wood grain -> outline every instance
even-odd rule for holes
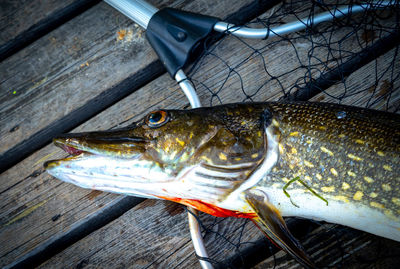
[[[0,242],[1,266],[8,264],[42,245],[55,236],[70,231],[80,221],[111,205],[119,196],[112,194],[94,192],[63,183],[44,173],[41,166],[46,156],[57,150],[50,145],[36,152],[1,175],[2,184],[0,188],[1,199],[0,206]],[[46,262],[42,267],[64,267],[76,265],[81,268],[88,265],[110,267],[145,267],[172,266],[180,268],[198,266],[188,235],[186,223],[186,214],[180,213],[179,206],[160,201],[154,202],[148,200],[115,221],[86,237]],[[229,71],[218,58],[210,56],[205,59],[201,70],[192,76],[197,82],[201,81],[205,87],[197,83],[197,88],[203,104],[215,104],[219,101],[213,97],[212,92],[217,93],[223,103],[246,100],[246,95],[254,95],[252,100],[276,100],[300,78],[304,77],[304,70],[294,72],[289,76],[282,75],[299,63],[293,59],[294,53],[290,44],[274,43],[263,50],[263,59],[267,61],[269,73],[280,77],[281,84],[265,75],[263,60],[257,55],[253,55],[248,62],[241,63],[254,52],[248,50],[247,46],[235,38],[228,38],[221,43],[215,52],[225,56],[230,65],[240,71],[243,84],[247,94],[243,94],[239,79],[234,74],[228,77]],[[167,75],[163,75],[138,90],[75,129],[74,132],[114,128],[117,124],[126,125],[148,112],[157,108],[181,108],[189,106],[187,101],[176,84]],[[212,254],[219,258],[230,256],[232,246],[226,243],[215,244],[218,240],[216,235],[211,235],[207,246],[215,245]],[[239,233],[235,230],[241,227],[241,220],[228,219],[225,227],[219,222],[215,230],[233,238]],[[257,230],[246,224],[245,240],[258,240],[261,236]],[[299,38],[295,43],[300,52],[307,52],[307,45]],[[354,78],[355,88],[362,82],[364,87],[373,87],[373,81],[367,82]],[[259,41],[247,41],[255,47],[264,45]],[[382,71],[384,68],[375,69],[361,70],[365,76],[367,71]],[[57,158],[64,155],[59,152],[50,158]],[[385,59],[393,58],[393,54],[384,54]],[[212,219],[206,218],[205,222],[212,223]]]
[[[44,263],[40,268],[50,268],[59,266],[72,267],[82,263],[89,267],[96,266],[100,264],[105,267],[112,267],[119,266],[123,267],[132,266],[136,268],[198,268],[199,264],[194,254],[189,232],[186,212],[181,205],[165,201],[153,200],[147,200],[128,212],[120,218],[94,233],[77,244]],[[234,242],[241,232],[241,227],[244,220],[231,218],[224,220],[223,225],[214,223],[214,218],[202,213],[201,218],[205,226],[210,226]],[[229,247],[219,244],[227,242],[216,235],[211,233],[206,235],[205,239],[210,254],[222,257],[229,252]],[[254,237],[264,236],[256,229],[252,229],[253,224],[249,223],[245,227],[246,236],[242,240],[254,240]],[[96,244],[99,239],[105,244]],[[118,255],[114,252],[117,248],[120,251]]]
[[[237,101],[261,101],[270,96],[266,94],[292,95],[300,89],[307,87],[311,82],[319,80],[328,80],[318,89],[323,90],[339,82],[357,69],[347,74],[341,72],[344,65],[358,63],[360,68],[380,55],[379,53],[385,53],[398,44],[388,38],[385,49],[378,53],[375,44],[381,44],[381,40],[389,37],[389,33],[384,31],[381,36],[366,40],[359,38],[367,31],[363,27],[357,32],[350,26],[343,26],[339,30],[331,32],[331,24],[321,24],[315,30],[318,34],[314,35],[304,34],[303,32],[291,34],[287,36],[270,38],[267,42],[247,39],[242,40],[235,38],[225,39],[218,43],[218,46],[203,58],[199,65],[194,68],[195,72],[192,78],[198,89],[205,89],[209,97],[204,105],[214,105],[228,102],[225,98],[233,98]],[[295,19],[289,15],[282,18],[278,16],[278,22],[272,19],[268,21],[271,28],[284,22],[290,22]],[[305,10],[297,16],[302,17],[308,16],[309,6],[299,2],[292,9]],[[334,80],[326,75],[335,70],[340,70]],[[391,27],[394,22],[390,19],[380,22],[387,27]],[[259,16],[261,20],[269,18],[271,11]],[[319,91],[314,91],[308,97],[309,99]],[[352,61],[355,57],[358,61]],[[256,70],[266,70],[261,72]],[[241,44],[244,41],[246,45]]]
[[[76,223],[101,209],[110,205],[118,196],[104,193],[94,196],[90,190],[83,190],[67,184],[61,183],[43,172],[42,165],[45,159],[57,149],[49,145],[0,175],[1,179],[5,183],[1,188],[0,240],[1,266],[8,264],[27,253],[56,235],[68,232]],[[165,90],[165,83],[155,91],[151,90],[145,93],[135,94],[123,103],[118,103],[105,113],[100,114],[73,131],[104,129],[112,128],[118,123],[135,115],[142,115],[166,99],[172,100],[169,92]],[[49,113],[52,108],[61,107],[60,114],[69,113],[62,108],[77,106],[73,102],[67,101],[71,96],[75,100],[94,97],[84,93],[79,97],[72,89],[59,91],[55,88],[51,89],[45,87],[44,91],[58,91],[52,95],[57,101],[48,97],[44,98],[38,89],[50,81],[46,80],[39,83],[29,97],[25,96],[21,99],[15,100],[9,100],[7,95],[3,95],[3,106],[34,106],[40,113],[47,104],[54,105],[43,112]],[[70,85],[76,83],[77,76],[65,76],[65,72],[80,73],[82,83],[90,85],[91,75],[99,83],[104,73],[117,77],[133,75],[132,73],[124,74],[122,69],[110,73],[106,68],[107,64],[97,66],[95,71],[86,72],[81,70],[93,66],[84,62],[83,67],[79,65],[75,71],[72,67],[61,70],[62,76],[61,80]],[[206,13],[208,9],[213,9],[208,13],[226,15],[233,14],[251,2],[245,1],[232,5],[229,1],[229,7],[212,5],[206,1],[200,2],[187,1],[173,3],[178,7]],[[137,45],[138,51],[133,52],[138,62],[137,64],[119,59],[125,67],[136,65],[136,70],[140,73],[143,67],[155,57],[149,48],[143,44],[136,45],[143,41],[141,37],[136,37],[142,41],[130,40],[122,46],[122,52],[117,50],[121,57]],[[118,26],[113,26],[116,30],[123,26],[114,20],[118,15],[106,6],[101,4],[76,19],[84,26],[92,22],[87,17],[101,17],[102,12],[116,15],[110,21]],[[19,114],[19,120],[31,126],[43,124],[48,124],[49,118],[41,118],[39,122],[34,123],[32,117],[34,111]],[[166,76],[164,78],[179,98],[175,98],[170,107],[177,107],[176,102],[182,104],[186,102],[175,82]],[[70,57],[62,58],[64,50],[68,50],[63,41],[57,49],[61,57],[60,62],[66,63]],[[25,49],[20,55],[26,55],[21,59],[15,56],[22,66],[24,61],[33,62]],[[109,34],[112,46],[106,51],[113,51],[116,40],[115,32]],[[39,41],[29,48],[33,54],[39,47]],[[21,132],[20,126],[12,128],[12,134]],[[64,155],[59,152],[55,154],[50,158],[59,158]],[[51,58],[47,57],[42,64],[51,64]],[[105,90],[112,86],[108,84],[101,87]],[[145,103],[136,103],[140,96]],[[83,46],[90,46],[89,38]],[[58,73],[49,66],[49,72]],[[77,53],[77,63],[82,58]],[[30,72],[37,74],[33,66]],[[8,138],[2,136],[2,141],[6,142]],[[77,31],[86,31],[79,26]],[[20,138],[24,139],[25,135],[20,133]],[[58,53],[50,51],[53,56]],[[72,22],[75,26],[80,23]],[[87,19],[86,24],[81,21]],[[14,234],[10,231],[19,231]],[[46,54],[43,50],[41,56]]]
[[[0,5],[0,61],[6,58],[59,26],[99,2],[98,0],[88,0],[78,1],[74,0],[60,1],[51,0],[41,1],[9,1],[2,1]]]
[[[330,267],[337,268],[396,268],[399,262],[400,246],[399,242],[394,241],[369,234],[360,232],[346,227],[329,224],[325,224],[308,235],[302,242],[306,249],[311,255],[314,261],[322,268]],[[303,268],[294,260],[287,256],[284,252],[280,251],[275,256],[269,258],[255,266],[254,268]]]
[[[126,17],[103,2],[41,38],[31,45],[0,63],[2,78],[0,82],[0,134],[2,141],[0,148],[0,171],[4,170],[46,144],[58,133],[68,131],[87,120],[164,72],[163,68],[144,37],[144,31]],[[179,1],[155,0],[149,2],[160,8],[169,6],[222,18],[243,12],[247,7],[262,7],[267,1],[260,2],[249,0],[239,2],[219,1],[211,4],[207,1]]]
[[[393,112],[400,113],[400,80],[393,78],[397,77],[400,72],[400,63],[397,59],[398,57],[399,47],[396,47],[384,55],[378,58],[354,72],[346,80],[346,88],[343,87],[333,86],[325,90],[323,94],[320,94],[310,99],[311,101],[334,102],[340,102],[344,104],[349,104],[361,107],[366,107]]]

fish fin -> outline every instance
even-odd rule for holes
[[[261,231],[265,233],[267,237],[271,240],[278,246],[290,254],[302,265],[307,268],[317,268],[306,253],[301,245],[291,234],[287,227],[285,222],[277,209],[272,204],[268,202],[266,194],[258,190],[247,190],[245,193],[246,200],[258,216],[252,219]]]

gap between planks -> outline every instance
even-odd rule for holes
[[[45,3],[36,0],[34,1],[20,1],[13,3],[3,3],[0,19],[0,62],[47,34],[58,27],[82,13],[101,1],[99,0],[83,0],[79,1],[75,0],[63,1],[48,1]]]
[[[4,89],[0,95],[0,122],[2,126],[0,132],[3,142],[0,146],[0,171],[1,173],[51,141],[51,137],[68,131],[99,113],[165,72],[164,69],[144,37],[143,31],[134,27],[134,23],[104,3],[100,3],[85,13],[40,39],[31,46],[0,63],[0,69],[4,69],[4,80],[0,83],[0,87]],[[194,1],[169,3],[165,0],[151,3],[160,8],[167,4],[176,7],[217,17],[228,18],[239,23],[243,23],[257,16],[277,1],[255,1],[249,0],[238,2],[222,1],[199,5]],[[133,38],[127,36],[125,40],[115,41],[115,33],[119,31],[120,25],[132,32]],[[116,26],[115,18],[121,21]],[[14,97],[9,91],[18,93]],[[16,76],[22,70],[23,76]],[[76,89],[81,89],[78,95]]]
[[[173,106],[171,107],[177,107],[175,106],[176,104],[179,108],[180,105],[183,105],[178,103],[180,102],[178,102]],[[183,99],[184,100],[184,98],[180,98],[182,99],[179,101],[186,102],[181,100]],[[164,87],[165,86],[165,82],[164,84],[162,83],[161,83]],[[166,83],[166,85],[171,85],[167,83]],[[205,96],[204,94],[203,99]],[[160,91],[162,90],[161,88]]]
[[[23,177],[25,181],[26,180],[38,179],[40,180],[39,184],[44,186],[48,185],[43,189],[47,190],[39,193],[39,195],[41,195],[48,192],[49,191],[54,187],[60,184],[54,184],[49,181],[49,179],[52,181],[52,179],[46,177],[44,179],[42,176],[42,172],[41,168],[37,169],[32,173],[27,174]],[[245,19],[243,16],[243,9],[246,10],[251,10],[251,14],[246,14],[249,16],[247,20],[251,19],[254,15],[255,14],[259,14],[256,12],[260,12],[260,10],[254,10],[254,6],[259,6],[257,2],[251,2],[249,1],[244,7],[242,2],[238,12],[237,9],[231,16],[240,13],[240,18],[238,19]],[[105,195],[100,195],[100,198],[103,199],[103,203],[104,203],[109,204],[114,198],[115,200],[115,196],[111,195],[103,194]],[[40,206],[39,211],[44,208],[48,207],[50,209],[47,213],[52,214],[52,210],[50,210],[58,207],[53,207],[49,201],[48,203],[48,199],[45,199],[46,203],[41,207]],[[38,194],[31,191],[29,192],[31,193],[20,193],[20,195],[21,201],[25,201],[28,196],[28,195],[32,195],[37,196]],[[72,187],[70,186],[68,187],[61,187],[63,193],[67,193],[73,197],[74,197],[73,192],[68,190]],[[11,204],[15,203],[16,197],[13,197],[9,202],[8,204],[2,206],[3,208],[9,206],[11,202]],[[14,225],[15,225],[21,222],[19,220],[8,227],[2,227],[4,233],[4,229],[8,230],[8,228],[10,228]],[[37,259],[28,253],[25,257],[25,258],[33,260]],[[28,169],[29,171],[29,165],[33,164],[32,163],[28,164],[28,167],[21,163],[21,166],[17,165],[18,167],[24,166],[27,172]],[[9,186],[8,188],[2,190],[2,192],[6,195],[8,195],[8,191],[10,190]],[[9,171],[4,172],[1,177],[6,177],[9,175]],[[39,248],[42,247],[42,249],[46,250],[47,249],[46,244],[39,246]],[[18,264],[14,264],[16,267],[19,264],[23,264],[24,260],[25,259],[21,259]],[[87,233],[87,229],[86,231],[82,233],[78,236],[82,237],[86,235]],[[16,186],[21,187],[21,185],[19,185],[21,181],[13,184]],[[54,217],[58,215],[57,214],[50,218],[55,219],[56,219],[55,222],[56,220],[61,218],[56,218]],[[33,204],[33,206],[37,205],[37,204],[31,201],[30,204]],[[120,121],[120,117],[116,117],[116,121]],[[12,212],[8,211],[7,210],[6,214],[12,214]],[[65,242],[67,246],[68,245],[72,242]],[[9,251],[8,254],[16,250],[16,249]],[[80,207],[84,207],[86,205],[81,204]],[[33,242],[33,244],[37,246],[38,243]],[[54,198],[53,197],[49,196],[50,200]],[[101,204],[100,208],[104,206],[104,204]],[[72,218],[71,223],[75,222]],[[29,242],[26,242],[22,244],[25,245]],[[131,79],[137,78],[132,76]],[[24,206],[23,204],[22,209],[24,209],[25,205]],[[40,251],[40,255],[44,254]],[[131,83],[124,83],[129,85]],[[108,126],[109,129],[112,126]],[[77,240],[80,238],[74,238]],[[93,209],[97,210],[96,207]],[[79,216],[76,217],[79,219]],[[231,9],[233,5],[231,5]],[[71,201],[70,199],[67,200]],[[108,221],[104,222],[107,223]],[[102,122],[101,119],[100,122]],[[84,217],[84,215],[81,216]],[[17,210],[18,212],[18,207]],[[52,222],[48,223],[49,224]]]

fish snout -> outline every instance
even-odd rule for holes
[[[88,153],[98,155],[108,156],[118,158],[133,158],[141,155],[145,151],[146,145],[149,141],[148,139],[131,135],[128,130],[113,130],[109,131],[93,132],[73,133],[63,134],[58,136],[53,139],[53,143],[71,155],[76,156],[82,153]]]

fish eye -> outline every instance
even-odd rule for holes
[[[148,115],[146,119],[146,123],[149,127],[154,128],[159,127],[168,122],[169,117],[166,111],[160,110],[161,111],[156,111],[152,112]]]

